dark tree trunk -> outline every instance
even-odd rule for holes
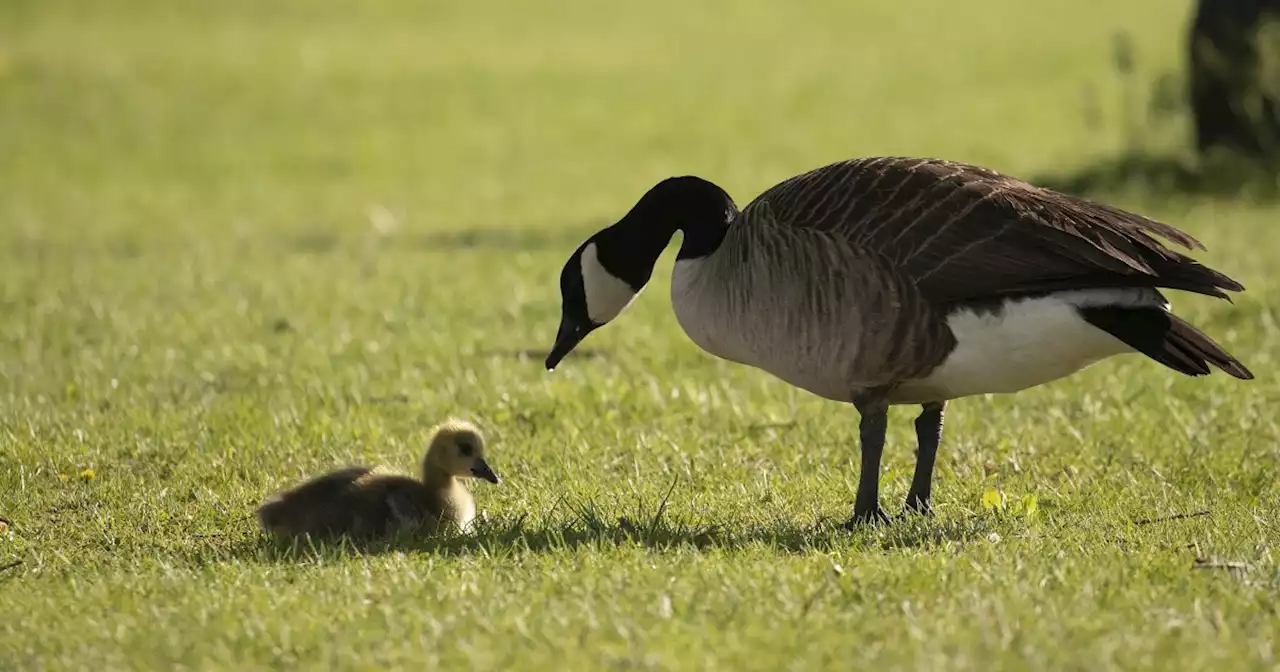
[[[1280,80],[1280,70],[1277,63],[1268,64],[1280,43],[1275,37],[1278,33],[1266,29],[1266,23],[1280,20],[1280,0],[1199,0],[1189,39],[1189,94],[1194,120],[1197,147],[1202,152],[1214,147],[1222,147],[1257,158],[1280,159]]]

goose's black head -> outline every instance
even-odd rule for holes
[[[732,199],[720,187],[700,178],[688,176],[666,179],[650,189],[620,221],[588,238],[571,255],[561,272],[562,317],[555,343],[546,360],[546,369],[551,370],[591,332],[618,316],[635,298],[649,281],[656,261],[678,228],[685,233],[679,256],[680,260],[707,256],[719,246],[729,222],[738,214]]]

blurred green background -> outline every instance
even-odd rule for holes
[[[537,669],[1109,669],[1274,669],[1277,515],[1276,206],[1263,195],[1175,188],[1124,166],[1177,166],[1188,153],[1187,116],[1178,96],[1189,2],[643,3],[414,2],[2,0],[0,25],[0,518],[0,669],[262,669],[271,667]],[[856,483],[857,413],[702,353],[681,334],[667,305],[668,254],[644,298],[550,376],[540,367],[559,318],[558,270],[580,240],[623,214],[647,188],[668,175],[696,174],[722,185],[742,204],[781,179],[832,161],[882,153],[966,160],[1144,212],[1192,232],[1209,246],[1200,258],[1247,285],[1235,304],[1174,295],[1177,311],[1221,341],[1259,376],[1248,384],[1219,375],[1192,381],[1135,355],[1014,397],[973,398],[952,404],[938,470],[938,518],[841,533]],[[369,549],[288,549],[264,540],[249,517],[264,495],[349,461],[412,468],[429,425],[451,413],[483,424],[503,486],[473,488],[490,521],[473,539],[421,540]],[[907,408],[893,414],[881,497],[896,508],[910,480],[914,445]],[[1133,69],[1116,69],[1117,39],[1133,50]],[[1133,522],[1202,510],[1208,515],[1151,523]]]

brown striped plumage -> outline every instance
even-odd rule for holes
[[[943,306],[997,297],[1086,288],[1141,286],[1164,287],[1226,298],[1224,291],[1240,291],[1244,288],[1232,279],[1162,245],[1158,237],[1190,249],[1204,249],[1197,239],[1168,225],[1117,208],[1048,190],[977,166],[934,159],[880,157],[836,163],[793,177],[760,194],[743,212],[733,226],[782,226],[830,232],[909,279],[932,304]]]

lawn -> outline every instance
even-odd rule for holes
[[[721,184],[743,204],[776,181],[837,159],[876,154],[929,155],[976,162],[1030,179],[1065,179],[1113,159],[1136,141],[1168,144],[1181,119],[1156,140],[1126,132],[1125,100],[1179,65],[1189,1],[774,3],[411,2],[3,0],[0,20],[0,518],[0,669],[1080,669],[1277,669],[1280,430],[1277,426],[1280,206],[1261,201],[1130,186],[1089,194],[1164,219],[1203,239],[1201,258],[1247,285],[1234,304],[1173,294],[1177,310],[1244,360],[1258,380],[1183,377],[1137,355],[1118,358],[1023,394],[953,402],[937,470],[937,517],[845,533],[857,479],[857,412],[702,353],[680,333],[667,299],[668,252],[648,293],[550,375],[540,365],[559,321],[558,270],[580,239],[623,214],[650,185],[670,175],[695,173]],[[293,548],[266,540],[251,515],[266,494],[352,461],[412,469],[432,423],[451,414],[481,423],[503,485],[473,487],[486,519],[473,537]],[[915,408],[893,411],[881,496],[896,511],[912,476]],[[1111,65],[1114,34],[1130,36],[1138,62],[1130,84]]]

